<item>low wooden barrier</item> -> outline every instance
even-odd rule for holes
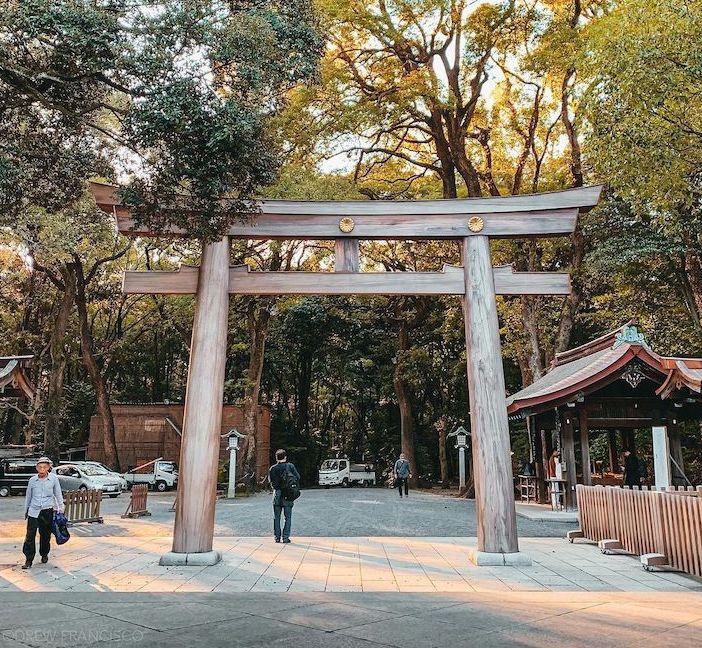
[[[69,523],[73,524],[81,522],[94,522],[103,523],[103,519],[100,513],[102,494],[102,490],[78,490],[76,491],[67,491],[63,493],[64,503],[65,509],[64,513]]]
[[[648,569],[653,566],[667,565],[681,571],[702,576],[702,487],[692,488],[656,490],[576,485],[580,530],[568,532],[568,539],[572,542],[574,538],[581,537],[597,542],[603,553],[620,550],[641,556],[642,565]]]
[[[152,514],[147,510],[148,484],[137,484],[132,487],[130,495],[130,500],[127,508],[125,512],[121,517],[124,518],[130,518],[144,516],[149,516]]]

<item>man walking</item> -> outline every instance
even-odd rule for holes
[[[21,569],[31,569],[36,552],[36,532],[39,531],[40,541],[39,551],[42,563],[47,563],[50,550],[50,542],[54,509],[63,512],[64,508],[64,502],[60,485],[58,479],[55,474],[50,472],[51,463],[49,458],[41,457],[36,464],[37,474],[31,477],[27,486],[25,502],[25,519],[27,519],[27,528],[23,551],[26,560]]]
[[[300,476],[294,464],[287,461],[286,450],[278,449],[275,454],[277,463],[269,470],[269,480],[274,491],[273,503],[274,517],[274,534],[276,542],[290,543],[290,535],[294,500],[299,494],[299,488]],[[284,527],[281,534],[281,512],[285,517]]]
[[[408,482],[412,475],[410,471],[410,465],[404,453],[401,453],[399,458],[394,465],[394,473],[401,499],[403,495],[403,486],[405,496],[408,496]]]

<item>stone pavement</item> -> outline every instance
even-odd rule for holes
[[[473,538],[295,538],[290,545],[275,544],[270,538],[216,537],[214,547],[223,552],[223,561],[214,567],[159,567],[157,558],[171,546],[169,537],[73,537],[67,545],[53,548],[50,563],[21,571],[21,538],[0,540],[0,648],[108,646],[240,648],[459,648],[463,646],[572,647],[682,647],[702,645],[702,581],[671,572],[645,572],[633,556],[604,556],[593,544],[571,543],[559,538],[522,538],[521,549],[530,553],[535,563],[529,567],[475,567],[466,560]]]
[[[519,547],[533,558],[533,565],[526,567],[477,567],[468,562],[468,548],[475,545],[475,538],[400,538],[394,537],[296,538],[288,545],[274,543],[272,538],[216,537],[214,547],[222,552],[223,560],[213,567],[163,567],[158,565],[159,557],[170,549],[170,539],[163,537],[73,537],[67,545],[53,548],[49,565],[36,564],[28,571],[20,570],[22,538],[0,541],[0,592],[24,591],[41,592],[309,592],[628,592],[702,592],[702,582],[684,575],[663,571],[645,572],[634,556],[604,556],[594,545],[581,543],[571,544],[561,538],[522,538]]]
[[[611,648],[683,648],[699,646],[702,641],[702,606],[696,593],[485,592],[481,593],[335,593],[157,594],[75,593],[59,594],[0,594],[0,644],[3,648],[107,646],[138,646],[146,648],[190,648],[194,646],[238,648],[417,648],[508,647]]]

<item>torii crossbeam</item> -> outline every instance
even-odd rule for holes
[[[196,294],[196,299],[180,460],[179,488],[172,551],[162,557],[162,564],[214,564],[221,558],[213,547],[216,481],[225,366],[229,294],[267,295],[284,294],[327,294],[460,295],[464,312],[478,535],[477,549],[471,559],[478,564],[524,564],[530,562],[518,549],[504,378],[495,295],[562,295],[570,293],[569,275],[562,273],[517,273],[509,266],[491,267],[489,238],[531,238],[568,235],[575,230],[578,213],[596,206],[602,187],[596,186],[549,193],[481,199],[418,201],[326,201],[320,202],[260,201],[260,214],[251,222],[235,223],[221,240],[203,246],[200,269],[183,267],[177,272],[125,272],[123,291],[138,294]],[[332,239],[336,241],[335,272],[251,272],[245,267],[230,267],[230,239]],[[359,272],[359,239],[453,239],[462,242],[462,267],[445,266],[442,272]],[[150,236],[156,233],[136,227],[128,208],[119,203],[115,186],[94,183],[91,187],[99,207],[115,216],[121,233],[132,236]],[[174,228],[168,233],[179,237],[185,233]]]

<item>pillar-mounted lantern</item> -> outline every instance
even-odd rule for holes
[[[455,448],[459,450],[459,487],[461,491],[465,488],[466,482],[465,459],[465,451],[467,447],[467,441],[470,434],[463,426],[460,426],[446,436],[449,438],[456,438]]]
[[[235,498],[236,482],[236,453],[239,447],[240,441],[245,435],[241,434],[235,427],[228,432],[228,448],[230,453],[229,470],[229,480],[228,485],[227,498]]]
[[[468,433],[461,425],[456,431],[456,447],[465,447],[467,444],[467,437]]]
[[[228,436],[228,449],[236,451],[239,447],[240,441],[246,435],[239,433],[237,429],[234,428],[229,431]]]

